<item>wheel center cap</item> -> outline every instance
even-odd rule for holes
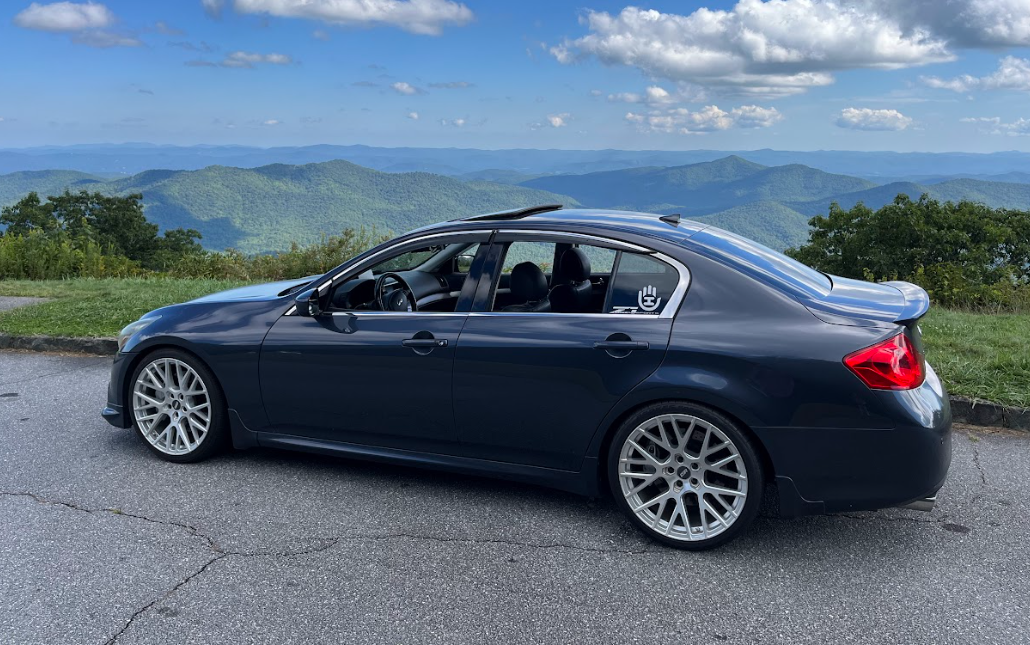
[[[181,406],[180,401],[176,400],[172,402],[172,408],[175,410],[179,410]]]
[[[677,472],[678,477],[685,478],[689,477],[690,471],[686,466],[681,466]]]

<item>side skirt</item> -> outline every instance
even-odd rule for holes
[[[312,439],[298,436],[271,432],[254,433],[260,446],[397,464],[514,481],[548,487],[586,496],[594,494],[585,473],[551,469],[463,457],[428,453],[420,453],[398,449]],[[235,430],[233,436],[235,445],[236,437]]]

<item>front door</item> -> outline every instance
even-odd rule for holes
[[[318,439],[432,450],[454,443],[455,434],[451,392],[451,373],[456,343],[467,313],[445,313],[340,312],[316,317],[282,316],[270,330],[263,344],[260,366],[262,391],[269,419],[276,431]]]
[[[452,371],[456,345],[471,307],[489,231],[433,235],[401,241],[340,272],[327,287],[327,311],[318,316],[284,315],[273,325],[263,341],[259,370],[263,399],[272,431],[315,439],[434,452],[451,452],[457,440],[452,403]]]

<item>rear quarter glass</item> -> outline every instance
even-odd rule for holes
[[[679,280],[678,271],[666,263],[649,256],[624,253],[619,261],[612,283],[611,301],[606,312],[615,313],[650,315],[660,315],[678,286]]]

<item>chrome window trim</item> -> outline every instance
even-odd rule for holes
[[[655,254],[656,252],[641,246],[619,240],[592,235],[587,234],[547,230],[507,229],[499,229],[496,235],[523,235],[534,238],[550,236],[551,237],[560,237],[584,240],[589,240],[607,245],[613,248],[625,251],[639,253]]]
[[[352,316],[356,317],[369,316],[415,316],[430,315],[438,317],[443,316],[468,316],[470,312],[445,312],[423,311],[382,311],[363,310],[359,311],[343,311],[327,312],[332,316]]]
[[[574,314],[551,312],[434,312],[428,311],[406,312],[361,311],[329,312],[333,315],[401,315],[470,316],[569,316],[633,318],[649,318],[668,319],[676,316],[688,290],[691,278],[690,270],[679,261],[655,250],[619,240],[593,235],[549,230],[497,229],[497,235],[515,234],[538,238],[561,237],[601,243],[626,252],[646,254],[670,265],[678,272],[679,277],[677,287],[660,315],[605,313]],[[464,235],[476,235],[489,237],[493,231],[489,229],[477,229],[468,231],[454,231],[418,236],[390,246],[358,262],[349,265],[318,287],[320,292],[356,268],[363,267],[368,263],[398,247],[427,240]],[[297,309],[295,304],[283,315],[293,315]]]

